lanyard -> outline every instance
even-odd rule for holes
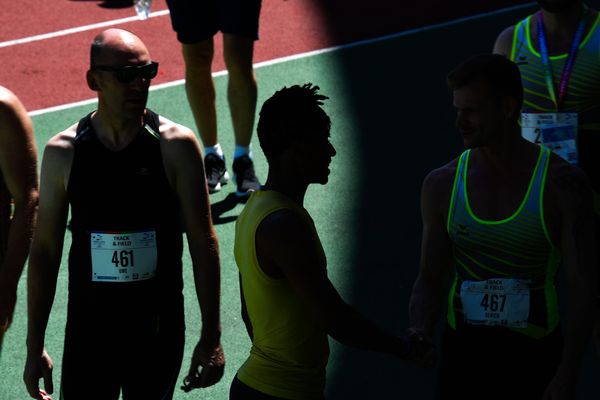
[[[554,85],[552,72],[542,18],[542,14],[540,11],[538,21],[538,39],[542,61],[544,65],[546,83],[551,99],[555,105],[557,112],[562,103],[567,91],[567,85],[572,73],[575,58],[585,30],[585,21],[587,13],[584,13],[579,23],[577,30],[573,39],[567,59],[563,69],[559,86],[558,97],[556,95]]]

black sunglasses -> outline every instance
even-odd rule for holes
[[[105,66],[99,65],[92,68],[94,70],[101,70],[114,72],[117,79],[120,83],[131,83],[139,76],[146,80],[150,80],[156,77],[158,70],[159,63],[153,61],[148,64],[140,66],[125,66],[121,67]]]

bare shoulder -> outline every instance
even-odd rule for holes
[[[424,194],[429,194],[434,196],[439,195],[446,194],[451,190],[455,177],[458,164],[458,157],[444,166],[437,168],[429,172],[424,179],[422,189]]]
[[[510,57],[514,33],[516,25],[512,25],[501,32],[498,36],[494,44],[493,53],[504,55],[508,58]]]
[[[0,86],[0,132],[9,133],[26,131],[28,134],[31,129],[31,123],[24,106],[23,105],[16,95],[6,88]]]
[[[315,239],[305,219],[296,213],[287,209],[283,209],[274,212],[265,217],[258,226],[256,233],[256,237],[257,245],[264,251],[277,253],[290,251],[293,248],[305,248],[311,245]]]
[[[200,144],[192,130],[182,125],[160,116],[159,123],[159,128],[161,135],[160,142],[162,156],[169,179],[175,187],[179,187],[178,182],[190,180],[198,181],[203,186],[205,185],[204,180],[204,169]]]
[[[78,124],[74,124],[65,130],[55,135],[47,142],[44,150],[44,154],[49,156],[58,157],[71,156],[73,151],[76,132]]]
[[[286,233],[295,234],[301,234],[305,231],[308,231],[306,221],[293,211],[286,209],[278,210],[266,216],[261,222],[257,230],[257,237],[260,236],[274,240],[281,239]]]
[[[159,128],[161,133],[162,138],[167,142],[196,141],[195,133],[189,128],[185,126],[172,121],[162,116],[159,116],[159,120],[160,124]]]
[[[429,220],[437,220],[440,218],[445,218],[450,200],[453,184],[456,174],[458,162],[458,158],[449,163],[428,173],[423,182],[421,193],[421,212],[424,219]]]
[[[574,181],[588,185],[588,180],[584,172],[579,168],[567,162],[556,154],[552,153],[551,155],[548,172],[548,178],[552,184],[562,187],[569,181]]]
[[[8,89],[4,87],[0,86],[0,110],[4,111],[7,110],[14,109],[15,105],[20,102],[14,93]]]
[[[547,178],[547,183],[550,187],[550,193],[555,196],[559,206],[578,209],[591,207],[592,193],[590,183],[584,172],[579,168],[568,163],[558,156],[554,154],[552,154],[549,166]]]
[[[307,240],[310,241],[314,240],[312,232],[306,220],[296,212],[288,209],[282,209],[274,212],[265,217],[259,225],[256,232],[256,236],[259,243],[277,244],[277,246],[283,246],[291,244],[301,244]]]

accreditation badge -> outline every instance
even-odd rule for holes
[[[91,232],[92,282],[132,282],[150,279],[155,276],[157,267],[157,257],[156,234],[154,230],[133,232]]]
[[[527,281],[518,279],[495,278],[482,281],[464,281],[461,286],[461,291],[460,295],[463,307],[465,322],[472,325],[503,326],[513,328],[527,328],[530,306],[530,289]]]
[[[555,153],[567,161],[572,164],[578,164],[577,140],[578,120],[578,113],[522,113],[521,118],[522,136],[529,141],[549,147]]]

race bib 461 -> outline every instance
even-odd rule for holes
[[[154,230],[134,232],[91,232],[92,282],[129,282],[146,280],[155,277],[157,263],[156,234]]]

